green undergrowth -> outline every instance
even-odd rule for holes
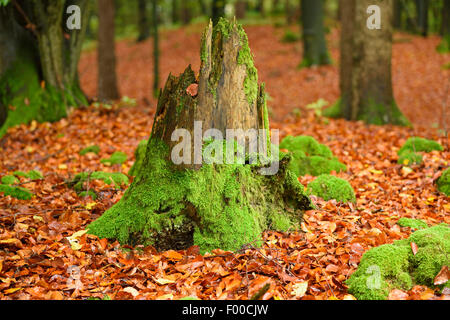
[[[399,226],[404,227],[408,227],[414,229],[423,229],[428,227],[428,224],[422,220],[418,219],[404,218],[400,218],[397,223]]]
[[[127,156],[125,153],[118,151],[119,152],[115,152],[108,158],[100,160],[101,163],[111,166],[111,165],[122,164],[127,161]]]
[[[410,137],[405,143],[398,152],[399,160],[398,158],[398,163],[403,165],[420,164],[423,162],[423,156],[418,152],[423,152],[427,153],[435,150],[440,151],[444,149],[438,142],[418,137]]]
[[[92,146],[87,147],[81,150],[80,150],[79,154],[82,156],[83,156],[89,153],[93,153],[98,155],[98,154],[100,151],[100,147],[96,145],[92,145]]]
[[[416,231],[407,239],[395,241],[393,244],[386,244],[371,249],[364,253],[357,270],[353,273],[347,281],[350,293],[360,300],[382,300],[387,298],[392,289],[410,290],[415,285],[424,285],[430,287],[434,287],[434,279],[443,267],[450,264],[449,256],[450,250],[450,227],[446,224],[441,224],[436,226],[426,228]],[[419,247],[415,256],[411,248],[411,243],[415,243]],[[448,282],[440,286],[441,288],[450,286]]]
[[[339,172],[347,171],[347,167],[336,158],[328,147],[317,142],[313,137],[307,136],[296,136],[298,137],[287,136],[280,144],[280,149],[287,149],[292,154],[293,160],[289,168],[292,171],[298,176],[303,176],[307,174],[314,176],[319,176],[323,174],[330,174],[332,171]]]
[[[3,193],[4,196],[10,196],[17,199],[22,200],[30,200],[34,194],[29,190],[20,186],[20,181],[18,177],[23,177],[31,181],[40,180],[44,178],[42,174],[38,171],[34,170],[31,170],[26,173],[22,171],[16,171],[11,175],[7,175],[3,176],[0,180],[1,181],[0,186],[0,193]]]
[[[115,188],[119,189],[129,184],[129,180],[127,176],[121,173],[112,173],[100,171],[94,172],[83,172],[76,175],[73,179],[66,181],[67,186],[75,190],[79,196],[85,196],[90,195],[94,200],[97,196],[95,191],[89,188],[89,182],[96,180],[100,180],[109,185],[114,185]]]
[[[308,184],[307,189],[307,194],[312,194],[322,198],[326,201],[334,199],[340,202],[346,203],[351,202],[356,203],[356,197],[353,189],[349,182],[329,174],[325,174],[319,176],[313,181]]]
[[[436,182],[438,190],[447,196],[450,196],[450,168],[447,168],[442,174],[440,178]]]
[[[180,248],[186,248],[194,244],[199,246],[202,252],[220,248],[224,250],[236,250],[245,244],[251,243],[256,246],[261,244],[261,233],[269,228],[283,231],[298,227],[303,211],[311,207],[310,199],[305,195],[303,187],[292,172],[286,170],[287,164],[275,176],[264,176],[254,171],[260,167],[253,165],[229,164],[225,165],[205,164],[198,170],[176,170],[168,159],[169,153],[168,146],[156,139],[151,139],[147,148],[149,154],[145,158],[145,166],[138,170],[137,176],[120,201],[87,227],[89,232],[102,238],[117,239],[122,244],[137,244],[152,245],[161,250]],[[288,156],[284,161],[290,161]]]

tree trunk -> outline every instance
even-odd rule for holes
[[[181,18],[183,26],[184,25],[188,25],[190,22],[192,18],[191,6],[192,4],[190,0],[182,0],[182,11],[181,9],[182,14]]]
[[[416,3],[417,23],[419,29],[419,33],[425,38],[428,34],[428,14],[429,4],[428,0],[416,0],[415,3]]]
[[[402,27],[402,9],[401,0],[393,0],[394,4],[394,12],[393,25],[395,29],[401,29]]]
[[[316,65],[326,65],[331,63],[327,48],[325,36],[324,21],[324,11],[323,0],[301,0],[301,16],[303,31],[303,43],[304,45],[303,60],[300,67],[308,67]]]
[[[4,134],[9,127],[34,120],[41,121],[56,121],[67,115],[69,108],[87,103],[86,99],[79,86],[77,67],[87,24],[87,19],[81,19],[81,30],[68,30],[63,35],[63,17],[65,13],[64,1],[60,0],[55,1],[37,0],[30,2],[17,2],[11,3],[5,8],[0,8],[1,13],[0,42],[0,104],[2,108],[3,126],[0,126],[0,137]],[[67,3],[79,5],[83,16],[89,16],[89,0],[74,0]]]
[[[179,11],[178,0],[172,0],[172,22],[173,24],[177,24],[180,20],[180,15]]]
[[[225,10],[226,0],[213,0],[212,3],[212,19],[213,25],[216,25],[219,21],[219,19],[225,15]]]
[[[285,0],[286,19],[287,25],[291,25],[295,23],[296,22],[298,17],[297,18],[298,9],[292,2],[292,0]],[[298,1],[293,1],[296,2]]]
[[[154,69],[153,76],[153,93],[154,97],[158,97],[160,89],[159,84],[159,40],[158,21],[157,0],[152,0],[152,24],[153,46]]]
[[[442,35],[443,39],[439,46],[438,47],[438,51],[442,53],[446,53],[450,52],[450,0],[444,0],[444,7],[442,13]]]
[[[120,96],[117,84],[116,67],[114,22],[115,10],[115,5],[113,0],[98,0],[99,9],[98,13],[99,17],[98,44],[98,99],[101,101],[109,101],[119,99]]]
[[[139,35],[137,41],[140,42],[144,41],[149,38],[150,34],[150,29],[148,20],[147,15],[147,1],[145,0],[138,0],[138,23]]]
[[[244,19],[246,15],[247,7],[247,2],[244,0],[238,0],[235,4],[235,15],[237,19]]]
[[[170,75],[159,99],[151,136],[147,145],[146,154],[133,182],[121,200],[88,227],[89,232],[103,238],[117,239],[122,243],[152,245],[160,250],[175,249],[185,249],[193,244],[199,246],[202,252],[220,248],[224,250],[236,250],[247,244],[260,245],[262,231],[269,229],[286,230],[299,225],[304,210],[311,208],[311,203],[294,174],[287,170],[290,158],[286,157],[279,162],[275,155],[278,148],[273,149],[269,160],[267,151],[268,125],[267,110],[263,85],[258,86],[257,72],[254,66],[246,35],[241,26],[222,19],[213,29],[211,23],[203,35],[200,73],[198,83],[190,65],[180,77]],[[265,142],[265,148],[260,148],[260,162],[237,162],[235,156],[240,153],[248,130],[261,130],[259,140]],[[279,170],[267,176],[260,170],[275,163],[279,165]],[[216,158],[223,156],[231,150],[232,162],[225,164]],[[241,129],[242,131],[230,140],[223,140],[224,135],[230,139],[228,129]],[[181,150],[176,138],[183,137]],[[178,156],[184,157],[185,163],[176,161]],[[245,158],[253,159],[248,151]],[[213,141],[206,138],[213,133]],[[182,136],[175,135],[180,132],[185,132]],[[207,129],[217,129],[214,133]],[[261,159],[266,159],[265,167]]]
[[[334,117],[343,117],[349,120],[363,120],[368,123],[377,124],[384,124],[389,123],[403,125],[408,123],[396,105],[393,94],[391,75],[392,41],[392,13],[393,9],[392,0],[342,0],[343,23],[342,21],[341,44],[340,82],[341,99],[335,106],[325,112],[326,115]],[[381,29],[369,29],[366,22],[369,17],[366,11],[371,4],[377,4],[381,10]]]

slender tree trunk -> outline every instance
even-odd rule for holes
[[[180,13],[178,0],[171,0],[172,6],[171,11],[172,9],[172,22],[173,24],[177,24],[180,20]]]
[[[303,43],[304,45],[303,60],[300,67],[308,67],[316,65],[323,65],[330,64],[330,59],[326,44],[324,24],[324,11],[323,0],[301,0],[301,18],[303,33]]]
[[[408,123],[396,105],[393,94],[391,75],[392,43],[392,19],[393,9],[392,0],[342,0],[343,17],[341,39],[341,52],[340,77],[341,99],[335,106],[325,112],[326,115],[334,117],[343,117],[349,120],[362,120],[368,123],[377,124],[389,123],[402,125]],[[369,16],[366,12],[367,8],[373,4],[378,5],[381,10],[381,29],[369,29],[366,24]]]
[[[246,0],[238,0],[235,4],[235,14],[237,19],[244,19],[246,15],[247,8],[247,4]]]
[[[137,41],[140,42],[144,41],[149,38],[150,34],[150,29],[148,20],[147,15],[147,0],[138,0],[138,23],[139,35]]]
[[[152,24],[153,46],[154,69],[153,76],[153,95],[158,98],[160,89],[159,84],[159,42],[158,19],[158,15],[157,0],[152,0]]]
[[[394,4],[394,13],[393,24],[395,29],[401,29],[402,25],[402,9],[401,0],[393,0]]]
[[[182,15],[181,19],[183,25],[188,25],[190,22],[192,18],[191,6],[192,4],[190,0],[182,0],[182,11],[181,9]]]
[[[304,210],[311,209],[311,204],[296,176],[287,169],[290,158],[271,159],[279,165],[279,170],[270,176],[259,173],[262,165],[239,163],[208,162],[201,158],[199,163],[175,163],[174,154],[178,145],[172,138],[173,134],[183,131],[187,138],[182,143],[187,149],[183,149],[182,156],[194,155],[191,160],[202,154],[202,148],[224,145],[228,136],[227,129],[256,130],[269,129],[263,84],[259,85],[246,35],[241,26],[233,24],[213,30],[211,23],[202,37],[202,60],[198,83],[194,71],[189,67],[178,77],[170,75],[163,92],[159,99],[152,131],[144,159],[133,182],[121,200],[88,227],[89,232],[102,238],[117,239],[122,243],[151,245],[159,250],[184,249],[197,244],[203,252],[219,248],[226,250],[238,250],[246,244],[261,245],[261,233],[269,229],[284,231],[299,226]],[[213,143],[205,144],[205,134],[212,131],[208,129],[215,129]],[[227,150],[213,149],[215,155],[224,154]],[[232,156],[235,152],[234,138],[231,142]],[[264,141],[269,137],[265,130],[261,135]],[[262,149],[261,154],[268,157],[267,149]],[[201,150],[194,151],[197,143]],[[248,92],[249,87],[257,92]]]
[[[444,0],[444,5],[442,13],[442,35],[443,39],[439,46],[438,47],[438,51],[442,53],[446,53],[450,52],[450,0]]]
[[[113,0],[98,0],[99,10],[98,61],[98,99],[101,101],[117,100],[120,96],[117,84],[116,67],[114,22],[115,10],[115,5]]]
[[[224,17],[225,13],[225,10],[226,0],[213,0],[212,3],[212,17],[213,25],[216,25],[221,17]]]
[[[425,37],[428,35],[428,17],[429,1],[427,0],[417,0],[415,1],[416,5],[417,23],[419,30],[420,34]]]

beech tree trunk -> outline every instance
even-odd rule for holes
[[[428,34],[428,29],[429,25],[428,21],[429,1],[427,0],[416,0],[416,2],[417,23],[419,30],[418,30],[420,34],[425,38]]]
[[[442,53],[446,53],[450,52],[450,0],[444,0],[444,5],[442,13],[442,31],[441,31],[443,39],[441,43],[438,47],[438,51]]]
[[[159,40],[158,21],[157,0],[152,0],[152,24],[153,46],[153,62],[154,67],[153,74],[153,93],[154,97],[158,97],[160,88],[159,85],[159,54],[160,56],[159,49]]]
[[[228,134],[228,129],[242,129],[235,137],[240,145],[248,130],[269,129],[264,85],[259,85],[256,71],[245,33],[240,25],[221,19],[213,29],[211,23],[203,35],[200,72],[198,80],[190,65],[179,78],[170,74],[159,100],[151,134],[141,166],[136,168],[137,176],[121,200],[88,227],[89,232],[102,238],[117,239],[122,243],[152,245],[159,250],[184,249],[197,244],[203,252],[219,248],[226,250],[238,250],[248,243],[257,246],[261,243],[261,233],[270,228],[285,231],[299,226],[304,210],[311,209],[311,203],[295,175],[287,169],[290,161],[289,155],[280,160],[267,150],[268,131],[264,131],[262,138],[266,147],[258,150],[267,163],[234,163],[208,162],[201,154],[211,146],[222,146]],[[272,175],[261,175],[261,170],[274,163],[279,165],[279,170]],[[214,136],[214,142],[207,139],[209,129],[215,129],[222,137]],[[181,141],[174,134],[181,130],[186,134],[181,136],[184,147],[178,150]],[[189,161],[176,163],[173,154],[181,156]],[[221,153],[221,149],[214,149],[215,157]],[[240,148],[231,147],[233,155]]]
[[[99,9],[98,12],[99,19],[98,42],[98,99],[101,101],[108,101],[115,100],[120,98],[117,82],[116,67],[114,20],[115,14],[115,5],[113,0],[98,0]]]
[[[213,25],[216,25],[221,17],[224,17],[225,13],[225,8],[226,0],[213,0],[212,3],[212,17]]]
[[[150,34],[150,29],[148,20],[147,15],[147,0],[138,0],[138,23],[139,35],[137,41],[140,42],[144,41],[149,38]]]
[[[77,67],[86,30],[90,7],[90,0],[74,0],[70,1],[56,0],[52,1],[40,0],[26,2],[19,1],[9,4],[5,7],[0,7],[0,107],[0,115],[0,137],[4,134],[8,127],[34,120],[41,121],[56,121],[67,115],[70,108],[88,103],[79,85]],[[64,19],[66,6],[74,3],[81,8],[81,29],[67,30]]]
[[[342,0],[342,19],[340,79],[341,98],[335,106],[326,110],[325,114],[332,117],[343,117],[349,120],[363,120],[368,123],[377,124],[384,124],[388,123],[404,125],[409,123],[401,113],[394,100],[391,76],[392,42],[392,13],[393,9],[392,0]],[[367,8],[374,4],[381,8],[381,29],[369,29],[366,24],[369,16],[366,12]]]
[[[326,65],[331,63],[326,43],[324,24],[324,7],[323,0],[301,0],[301,20],[303,32],[303,46],[304,44],[303,60],[300,67],[308,67],[316,65]]]

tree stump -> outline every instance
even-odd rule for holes
[[[170,75],[160,96],[150,137],[141,166],[133,169],[137,176],[121,200],[87,227],[89,232],[103,238],[117,239],[123,244],[137,244],[152,245],[159,250],[184,249],[195,244],[203,251],[214,249],[235,250],[246,244],[260,245],[262,232],[269,229],[284,231],[298,227],[304,211],[311,208],[311,204],[296,176],[286,168],[290,162],[289,156],[278,160],[269,149],[270,138],[264,85],[258,85],[258,78],[246,35],[242,27],[236,23],[221,19],[213,29],[211,23],[202,36],[201,65],[198,81],[190,66],[178,77]],[[258,146],[256,154],[251,152],[253,137],[248,133],[255,132],[261,133],[257,136]],[[264,170],[271,167],[279,168],[270,175]],[[234,162],[224,163],[229,151]],[[229,140],[230,128],[235,135]],[[174,161],[177,156],[183,161]],[[181,131],[184,135],[175,134]]]

